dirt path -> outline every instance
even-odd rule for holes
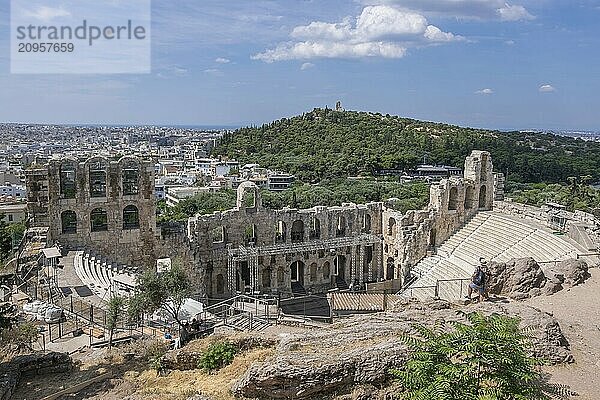
[[[600,269],[590,270],[592,277],[581,286],[562,291],[552,296],[542,296],[527,300],[526,303],[554,315],[560,323],[561,327],[571,346],[576,362],[570,366],[552,367],[547,369],[553,376],[552,381],[570,385],[579,395],[578,399],[587,400],[594,400],[599,398],[600,394]]]

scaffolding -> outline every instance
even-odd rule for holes
[[[259,257],[283,255],[308,252],[323,251],[334,251],[341,248],[351,247],[351,267],[350,272],[351,278],[351,282],[358,278],[361,284],[363,283],[363,275],[365,246],[369,246],[383,243],[383,239],[382,235],[362,234],[354,237],[343,237],[320,240],[314,240],[306,242],[284,243],[262,246],[240,246],[234,249],[230,243],[227,247],[228,260],[228,288],[232,294],[238,290],[237,271],[237,263],[242,262],[247,262],[247,266],[250,272],[250,287],[252,291],[257,291],[260,285],[258,281],[259,271]],[[371,279],[373,275],[373,262],[371,262],[368,273],[368,278]],[[381,258],[380,251],[376,251],[378,260]]]
[[[367,246],[381,243],[383,239],[381,235],[363,234],[355,237],[344,237],[321,240],[315,240],[307,242],[277,244],[257,247],[247,246],[240,246],[235,249],[228,247],[229,259],[235,261],[247,261],[251,258],[262,256],[281,255],[322,250],[334,250],[340,248],[351,246]]]

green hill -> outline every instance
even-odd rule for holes
[[[590,176],[595,181],[600,180],[600,144],[576,139],[548,134],[489,131],[421,121],[376,113],[347,111],[339,112],[325,108],[315,110],[296,117],[283,119],[257,127],[242,128],[226,135],[220,145],[214,150],[214,154],[237,159],[242,163],[258,163],[262,166],[295,174],[301,181],[315,183],[323,180],[352,176],[372,176],[382,169],[409,169],[422,162],[425,155],[428,163],[445,164],[462,167],[465,158],[473,149],[490,150],[497,171],[508,172],[510,180],[518,182],[549,183],[566,182],[568,177]]]

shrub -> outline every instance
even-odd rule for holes
[[[549,399],[553,388],[548,385],[537,366],[540,362],[530,356],[531,345],[527,333],[520,329],[518,319],[497,315],[485,316],[479,313],[463,314],[470,324],[452,323],[452,330],[442,327],[431,329],[421,326],[415,326],[419,336],[402,336],[401,340],[412,350],[406,365],[402,370],[393,370],[392,374],[400,381],[404,389],[398,398],[403,399],[446,399],[450,400],[469,399]]]
[[[238,351],[237,347],[233,344],[229,342],[216,342],[218,343],[211,344],[201,357],[199,361],[198,367],[208,372],[215,371],[231,363]]]

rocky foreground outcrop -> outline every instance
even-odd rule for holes
[[[587,264],[580,260],[573,259],[559,262],[555,264],[546,264],[543,268],[532,258],[512,259],[505,263],[491,262],[488,266],[488,280],[487,285],[489,294],[506,296],[518,300],[538,296],[543,294],[550,295],[566,288],[572,287],[580,284],[590,277]]]
[[[249,398],[276,399],[294,398],[299,399],[320,398],[335,393],[343,392],[356,385],[380,385],[386,383],[389,369],[403,366],[407,357],[407,349],[398,339],[399,334],[410,332],[414,323],[432,325],[437,322],[462,321],[462,316],[448,303],[439,301],[430,304],[410,303],[395,306],[397,311],[356,317],[337,323],[328,328],[300,334],[290,334],[282,338],[272,359],[252,365],[241,379],[235,384],[233,391],[236,396]],[[520,317],[522,326],[534,327],[533,342],[535,355],[552,363],[572,362],[573,358],[569,350],[569,345],[562,333],[558,322],[550,315],[534,308],[521,304],[485,304],[460,307],[465,311],[481,311],[487,314],[496,313]]]

